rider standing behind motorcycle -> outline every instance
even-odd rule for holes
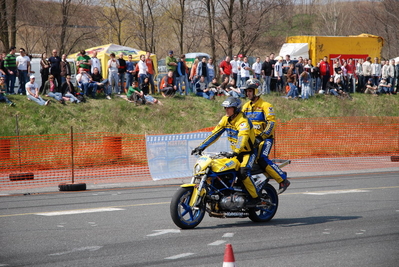
[[[227,136],[233,152],[227,157],[236,157],[240,164],[239,178],[252,198],[250,204],[256,205],[261,204],[261,200],[258,194],[255,186],[250,174],[256,155],[253,152],[255,139],[255,135],[252,124],[248,119],[241,111],[241,101],[239,98],[229,97],[221,104],[225,109],[226,113],[212,132],[197,148],[193,149],[191,154],[201,154],[204,149],[215,142],[222,135],[224,131],[227,131]]]
[[[260,84],[260,81],[256,79],[251,79],[246,82],[245,94],[250,101],[244,104],[242,111],[252,123],[254,128],[256,138],[255,143],[255,148],[257,148],[258,152],[257,162],[262,169],[279,183],[279,188],[278,193],[280,194],[284,192],[290,184],[285,173],[274,163],[270,160],[268,156],[272,148],[274,140],[274,130],[276,123],[275,115],[273,105],[265,101],[260,98],[261,93],[258,88]]]

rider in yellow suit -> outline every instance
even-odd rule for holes
[[[260,98],[261,93],[258,88],[260,84],[260,81],[256,79],[249,79],[246,83],[245,93],[250,101],[249,101],[243,105],[242,111],[248,118],[252,122],[255,132],[256,139],[255,143],[255,147],[258,151],[257,156],[257,162],[262,169],[279,183],[279,194],[284,192],[290,184],[287,178],[287,174],[280,169],[268,156],[271,150],[274,140],[274,131],[276,123],[275,115],[273,105]]]
[[[256,157],[256,156],[253,152],[253,148],[255,139],[255,135],[252,124],[248,119],[241,111],[241,102],[240,98],[228,97],[222,104],[226,111],[226,115],[222,117],[220,121],[209,136],[196,148],[192,152],[192,154],[199,154],[207,147],[212,144],[226,131],[227,133],[227,137],[230,143],[232,151],[231,157],[236,157],[239,162],[241,163],[238,177],[243,183],[246,189],[253,199],[250,204],[254,204],[256,205],[261,204],[261,200],[258,195],[256,188],[250,174],[251,169]]]

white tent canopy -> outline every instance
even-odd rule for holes
[[[284,58],[285,58],[286,55],[290,55],[290,59],[292,60],[296,60],[300,57],[305,58],[309,58],[309,50],[308,43],[284,43],[280,51],[279,55]]]

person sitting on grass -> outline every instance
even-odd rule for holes
[[[35,82],[35,76],[33,75],[30,76],[30,80],[25,86],[26,92],[28,99],[33,101],[39,104],[40,105],[45,105],[47,106],[50,102],[50,100],[44,101],[39,95],[39,88],[37,84]]]
[[[386,78],[382,78],[378,86],[378,93],[380,94],[384,94],[391,95],[390,91],[391,89],[391,84],[389,83],[387,83],[387,79]]]
[[[149,94],[149,84],[150,86],[149,80],[149,76],[146,76],[145,78],[144,76],[143,83],[139,85],[141,90],[144,94],[144,98],[145,96],[146,103],[151,104],[158,104],[163,105],[160,101],[150,95]]]
[[[234,79],[233,80],[232,78],[226,87],[227,96],[228,95],[236,98],[243,97],[243,96],[240,89],[236,87],[236,83]]]
[[[172,97],[174,96],[177,89],[177,87],[175,84],[175,82],[173,76],[173,71],[170,70],[167,75],[163,77],[161,81],[160,86],[161,93],[163,97],[168,97],[168,96]]]
[[[215,93],[210,89],[212,88],[207,88],[207,85],[205,81],[205,76],[201,75],[200,79],[195,85],[196,95],[199,96],[203,97],[207,99],[214,99]]]
[[[45,96],[53,98],[62,104],[65,104],[65,100],[64,100],[61,92],[57,92],[58,90],[58,85],[56,80],[55,80],[53,75],[49,75],[48,80],[45,82],[44,87],[42,94],[46,95]]]
[[[64,99],[68,100],[73,103],[78,103],[82,102],[76,97],[76,91],[74,86],[71,81],[71,76],[69,75],[66,76],[66,81],[62,84],[61,89],[62,94]]]
[[[88,97],[90,92],[93,99],[94,97],[95,99],[97,91],[98,87],[97,83],[93,81],[91,75],[88,74],[83,68],[79,68],[79,73],[76,77],[76,81],[80,84],[82,91],[83,89],[83,94]]]
[[[135,102],[137,106],[139,103],[144,104],[146,103],[146,99],[145,98],[144,93],[139,87],[139,85],[137,81],[133,81],[132,86],[129,87],[126,97],[129,102]]]
[[[366,88],[364,93],[367,94],[372,94],[374,96],[378,96],[377,91],[377,86],[373,84],[374,79],[373,78],[369,78],[366,84]]]
[[[5,94],[6,90],[5,78],[4,77],[0,77],[0,101],[4,101],[10,106],[15,106],[16,104],[8,99],[4,94]]]

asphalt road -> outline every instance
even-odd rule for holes
[[[4,196],[0,198],[0,266],[158,266],[222,266],[225,247],[228,243],[232,245],[237,266],[263,267],[268,266],[363,266],[397,267],[399,259],[399,172],[356,174],[292,179],[290,188],[281,195],[279,209],[274,219],[267,223],[256,224],[247,219],[221,219],[206,217],[195,230],[179,230],[173,223],[169,214],[169,201],[178,187],[174,185],[106,189],[75,192],[51,192],[27,195]]]

